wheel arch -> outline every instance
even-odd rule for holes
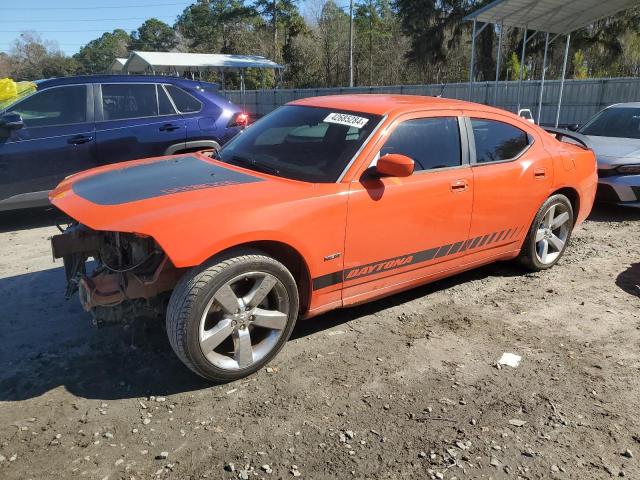
[[[301,314],[305,313],[309,308],[311,299],[312,285],[310,270],[303,256],[297,249],[286,243],[274,240],[257,240],[238,244],[227,248],[215,254],[212,258],[226,255],[234,251],[241,250],[257,250],[273,258],[283,264],[291,273],[296,281],[299,295],[299,309]]]
[[[172,155],[192,152],[207,149],[213,149],[218,150],[222,147],[220,145],[217,141],[211,140],[200,140],[196,141],[188,141],[172,145],[165,150],[165,155]]]
[[[550,196],[558,194],[562,194],[568,198],[571,204],[574,214],[573,216],[574,226],[577,220],[579,214],[580,204],[580,196],[577,190],[568,186],[564,186],[566,187],[559,188],[551,193]]]

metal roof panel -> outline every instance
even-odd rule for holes
[[[566,34],[602,19],[637,5],[637,0],[575,0],[571,1],[563,0],[496,0],[488,5],[468,15],[465,19],[496,24],[502,24],[509,27],[526,28],[543,32]]]

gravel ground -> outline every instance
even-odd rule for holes
[[[208,386],[178,362],[159,325],[95,330],[75,299],[64,302],[62,264],[52,263],[47,237],[55,233],[50,212],[2,215],[0,229],[0,479],[260,478],[446,478],[640,478],[640,211],[599,208],[574,236],[565,259],[547,273],[528,274],[510,262],[497,264],[389,298],[299,323],[290,342],[268,368],[244,380],[221,386]],[[504,351],[523,356],[518,368],[496,366]]]

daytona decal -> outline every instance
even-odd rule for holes
[[[329,114],[324,120],[325,123],[329,123],[345,125],[350,127],[354,127],[360,129],[368,123],[368,119],[354,115],[349,114],[337,113],[334,112]]]
[[[345,278],[348,279],[356,278],[361,276],[368,275],[391,269],[399,268],[404,265],[411,264],[413,260],[413,256],[409,255],[409,256],[363,267],[360,267],[350,270],[347,274]]]
[[[327,274],[313,279],[313,290],[318,290],[330,286],[391,270],[452,255],[483,246],[487,246],[493,243],[510,240],[521,231],[522,227],[494,232],[466,240],[421,251],[406,255]]]

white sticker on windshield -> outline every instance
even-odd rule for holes
[[[324,120],[324,122],[345,125],[350,127],[354,127],[360,129],[366,125],[369,119],[353,115],[340,113],[330,113]]]

